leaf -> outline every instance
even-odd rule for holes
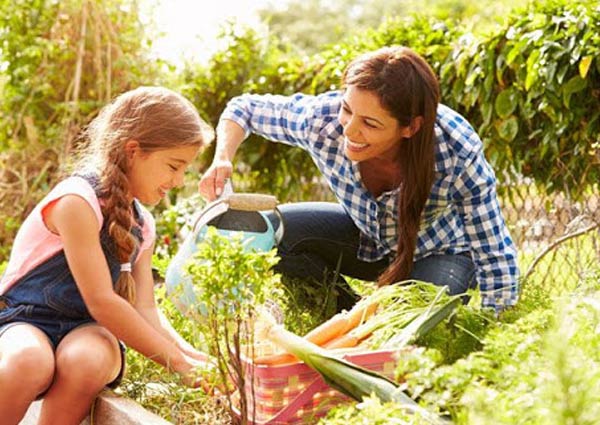
[[[510,142],[515,138],[518,132],[519,128],[518,121],[514,115],[509,118],[500,122],[500,123],[497,127],[500,137],[506,141]]]
[[[540,50],[534,50],[527,60],[527,72],[525,82],[525,88],[528,92],[538,79],[539,75],[538,66],[539,68],[539,62],[538,60],[540,56]]]
[[[581,91],[587,87],[587,81],[578,75],[576,75],[566,82],[563,88],[563,102],[565,107],[569,108],[571,95]]]
[[[582,78],[586,78],[593,59],[593,56],[586,56],[581,59],[581,60],[579,64],[579,73],[581,77]]]
[[[501,92],[497,97],[495,101],[495,109],[498,116],[502,118],[506,118],[512,114],[516,106],[514,90],[510,89],[506,89]]]
[[[509,52],[506,57],[506,64],[509,66],[514,62],[518,55],[520,55],[525,48],[527,47],[527,43],[528,43],[527,39],[522,39],[522,40],[515,44]]]

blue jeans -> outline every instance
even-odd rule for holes
[[[275,270],[288,277],[313,280],[319,283],[337,281],[339,291],[337,309],[348,309],[357,301],[358,297],[343,278],[338,274],[369,281],[375,281],[391,262],[392,256],[373,262],[367,262],[357,259],[360,233],[349,216],[339,204],[323,202],[303,202],[279,206],[285,225],[284,235],[278,246],[278,253],[281,259]],[[475,266],[469,253],[455,255],[431,255],[415,262],[409,278],[448,286],[450,295],[460,294],[475,286]],[[276,227],[279,223],[276,216],[272,214],[268,216]]]

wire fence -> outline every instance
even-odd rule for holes
[[[572,288],[600,269],[600,187],[596,186],[588,189],[586,194],[576,201],[566,193],[558,193],[548,194],[526,179],[522,179],[516,184],[507,184],[498,188],[500,204],[505,221],[518,251],[521,276],[525,278],[535,276],[537,283],[543,285],[554,285],[557,289]],[[321,177],[318,184],[316,181],[308,182],[308,186],[312,186],[308,198],[312,200],[336,201]]]
[[[520,184],[522,185],[501,188],[500,202],[505,220],[510,230],[513,239],[519,250],[519,260],[522,278],[528,278],[534,276],[543,284],[554,285],[558,288],[566,286],[573,287],[578,285],[581,281],[590,277],[600,266],[600,191],[598,187],[591,188],[581,199],[575,200],[565,193],[543,194],[534,185]]]

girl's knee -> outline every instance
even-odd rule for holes
[[[54,356],[51,349],[45,347],[27,346],[18,350],[3,354],[0,363],[0,379],[5,390],[8,387],[15,390],[30,392],[35,395],[41,393],[49,387],[54,377],[55,369],[55,365]]]
[[[91,391],[97,391],[115,379],[121,367],[121,358],[118,344],[115,339],[111,340],[107,338],[94,338],[93,341],[73,341],[69,344],[61,347],[57,352],[56,361],[57,372],[62,378],[72,382],[73,384]]]

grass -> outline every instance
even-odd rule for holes
[[[517,307],[503,314],[498,322],[482,314],[478,309],[479,298],[476,291],[469,305],[460,309],[459,313],[449,322],[418,342],[419,344],[435,351],[440,364],[453,365],[460,359],[467,359],[482,350],[489,333],[500,327],[520,322],[523,318],[534,317],[540,312],[555,308],[555,299],[562,295],[589,288],[589,282],[599,276],[597,264],[598,241],[595,234],[589,234],[564,243],[542,260],[527,282],[522,282],[521,298]],[[152,411],[176,424],[229,424],[231,420],[219,399],[205,394],[200,390],[190,390],[180,385],[174,377],[166,373],[163,369],[130,350],[128,357],[129,370],[121,390],[123,394],[135,399]],[[281,301],[285,311],[285,326],[302,335],[335,313],[336,284],[324,282],[320,285],[307,285],[297,280],[288,280],[286,284],[285,299]],[[174,307],[164,295],[164,289],[160,286],[157,291],[161,309],[188,341],[199,340],[194,334],[193,327]],[[366,295],[374,289],[373,283],[348,278],[349,285],[359,294]],[[352,406],[345,406],[349,413],[332,413],[332,422],[323,421],[324,424],[333,424],[341,418],[352,417],[359,418],[361,413]],[[519,255],[519,263],[522,270],[526,270],[539,252],[521,251]]]
[[[182,385],[177,376],[169,373],[162,367],[151,361],[133,350],[127,350],[127,372],[122,383],[116,392],[135,400],[149,410],[175,424],[206,424],[223,425],[233,423],[222,400],[217,396],[206,395],[201,389],[191,389]],[[156,289],[158,305],[181,335],[192,344],[200,340],[191,322],[181,315],[165,295],[165,288],[161,285]]]

